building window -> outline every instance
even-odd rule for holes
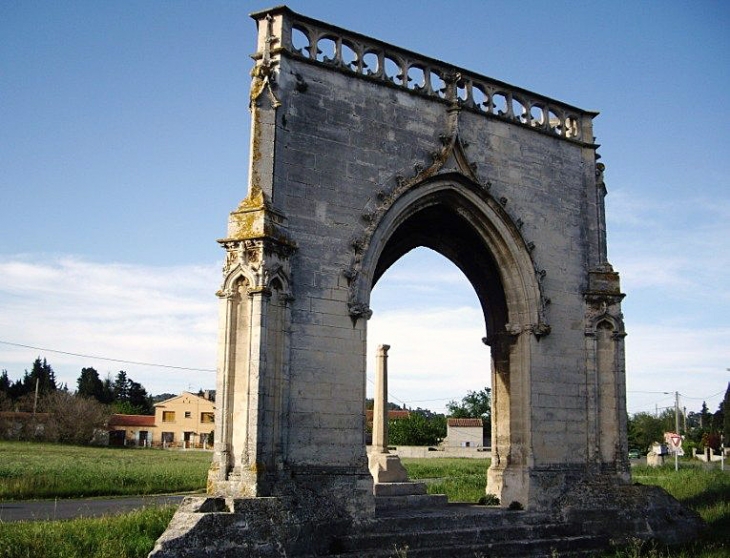
[[[187,419],[191,418],[191,412],[189,411],[185,411],[185,418]]]
[[[170,444],[174,442],[174,433],[172,432],[162,432],[162,438],[163,444]]]
[[[203,423],[214,423],[214,413],[210,412],[202,412],[200,416],[200,422]]]
[[[162,416],[162,421],[165,422],[174,422],[175,420],[175,412],[173,411],[163,411]]]

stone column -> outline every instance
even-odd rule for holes
[[[388,406],[387,395],[388,391],[387,386],[387,352],[391,347],[388,345],[379,345],[377,350],[376,359],[376,369],[375,390],[373,416],[372,451],[374,453],[388,454]]]
[[[371,451],[368,457],[370,471],[376,484],[382,483],[407,482],[408,478],[406,471],[397,455],[388,453],[388,412],[387,389],[387,352],[391,346],[387,345],[380,345],[377,350],[376,363],[376,379],[373,418],[373,441]]]

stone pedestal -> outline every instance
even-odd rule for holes
[[[376,453],[374,452],[368,455],[368,467],[376,485],[382,483],[397,483],[408,481],[408,476],[406,471],[402,464],[398,455],[387,453]]]
[[[373,439],[372,450],[368,457],[368,467],[376,484],[381,483],[403,482],[408,481],[407,473],[398,456],[389,452],[388,441],[387,362],[389,345],[379,345],[376,354],[376,366],[375,391],[373,413]]]

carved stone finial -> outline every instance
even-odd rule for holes
[[[271,59],[271,45],[279,40],[273,34],[273,17],[267,14],[266,19],[267,30],[264,42],[264,49],[261,58],[251,71],[252,81],[250,95],[250,107],[253,107],[258,99],[264,91],[268,91],[271,102],[272,108],[280,107],[281,103],[276,96],[273,91],[272,85],[274,81],[274,68],[277,63]]]

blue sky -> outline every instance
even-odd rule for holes
[[[261,2],[43,2],[6,0],[0,8],[0,341],[90,355],[200,369],[182,370],[113,362],[0,344],[0,367],[17,379],[39,354],[48,358],[60,379],[73,387],[82,366],[94,366],[103,374],[124,370],[154,393],[213,387],[217,317],[215,293],[219,283],[222,251],[214,240],[224,235],[227,215],[246,194],[249,121],[247,98],[256,27],[247,14],[270,6]],[[698,409],[704,399],[714,411],[730,379],[730,288],[726,277],[730,266],[730,180],[725,166],[730,152],[730,5],[722,1],[669,2],[368,2],[290,1],[296,11],[600,113],[593,126],[606,168],[609,258],[623,279],[629,411],[649,411],[672,404],[675,390],[689,410]],[[406,257],[386,274],[374,292],[370,342],[391,344],[391,393],[399,401],[440,411],[448,400],[485,386],[483,331],[473,292],[453,266],[426,252]],[[418,328],[426,316],[439,330]]]

